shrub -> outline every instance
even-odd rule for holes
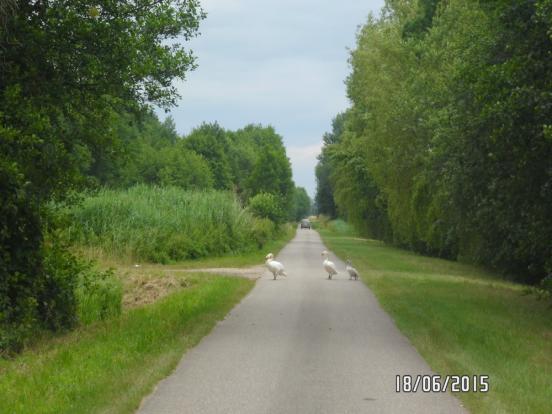
[[[59,236],[50,236],[55,238],[55,242],[48,242],[43,249],[44,279],[42,286],[38,294],[38,313],[42,326],[52,331],[59,331],[72,328],[79,323],[87,324],[120,314],[122,303],[122,284],[112,270],[102,271],[95,269],[92,262],[84,260],[72,254],[60,240]]]
[[[2,199],[0,206],[0,353],[5,354],[19,351],[33,335],[42,329],[57,331],[73,328],[78,323],[76,289],[80,274],[90,267],[69,252],[60,240],[58,234],[49,234],[47,243],[43,239],[44,229],[42,217],[49,215],[38,207],[38,200],[30,194],[24,179],[14,163],[10,163],[0,158],[0,192]]]
[[[249,199],[249,209],[254,215],[260,218],[265,218],[269,219],[275,223],[280,224],[284,222],[286,217],[286,214],[279,197],[271,193],[260,193]]]
[[[541,280],[537,286],[529,286],[524,289],[524,294],[530,294],[534,295],[537,299],[551,301],[550,305],[552,308],[552,274],[549,274]]]
[[[255,219],[253,222],[253,226],[252,231],[256,244],[259,249],[263,247],[269,241],[274,238],[277,232],[277,227],[274,222],[268,219],[264,218],[265,219]]]
[[[77,309],[77,315],[80,322],[86,325],[98,321],[104,320],[120,314],[122,307],[122,299],[123,291],[121,281],[117,278],[112,270],[108,270],[103,272],[95,270],[90,266],[79,275],[78,285],[76,289]]]
[[[42,272],[42,263],[40,246],[42,240],[41,223],[38,206],[34,198],[30,196],[23,176],[19,171],[16,164],[6,161],[0,155],[0,192],[1,196],[0,209],[0,350],[17,350],[22,347],[26,339],[36,327],[37,294],[40,288]]]
[[[328,222],[326,222],[326,227],[333,232],[339,234],[356,234],[355,230],[354,229],[350,224],[345,221],[341,219],[335,219],[337,220],[332,220]]]
[[[82,261],[68,251],[58,241],[46,243],[43,249],[44,277],[43,283],[38,295],[38,312],[43,326],[48,329],[54,331],[58,331],[71,328],[75,326],[77,322],[77,304],[75,292],[78,280],[79,274],[85,270],[86,266]]]
[[[328,215],[320,214],[316,219],[311,221],[313,228],[327,228],[329,223],[331,219]]]

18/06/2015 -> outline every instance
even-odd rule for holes
[[[489,375],[449,375],[445,376],[435,375],[396,375],[396,392],[411,393],[421,391],[426,393],[433,392],[480,392],[485,393],[489,391]]]

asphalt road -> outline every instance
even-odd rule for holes
[[[286,246],[277,259],[285,265],[289,277],[274,281],[268,272],[264,274],[250,294],[193,349],[186,354],[172,375],[160,382],[154,392],[143,401],[139,414],[184,413],[188,414],[235,413],[284,413],[311,414],[333,413],[460,413],[465,412],[456,398],[446,393],[395,393],[396,375],[432,374],[430,368],[404,336],[399,332],[391,318],[383,311],[372,293],[361,281],[349,281],[344,264],[331,253],[330,258],[341,272],[330,281],[322,268],[321,252],[325,249],[316,231],[300,229],[294,240]]]

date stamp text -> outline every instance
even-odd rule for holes
[[[485,393],[489,391],[489,375],[449,375],[445,376],[437,375],[396,375],[396,393],[411,393],[422,392],[427,393],[448,392],[460,392],[465,393],[470,392],[477,393],[475,392]]]

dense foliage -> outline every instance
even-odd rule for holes
[[[68,229],[71,238],[76,245],[100,248],[104,251],[117,257],[130,257],[137,261],[144,261],[166,263],[172,261],[241,252],[255,249],[274,237],[279,229],[272,223],[257,219],[244,210],[234,194],[228,191],[188,191],[175,187],[154,187],[139,185],[126,190],[112,190],[104,189],[95,194],[85,198],[81,204],[70,209],[71,225]]]
[[[171,82],[175,78],[184,78],[186,72],[194,68],[194,58],[175,38],[188,39],[195,35],[203,15],[196,0],[135,0],[127,1],[99,0],[93,3],[85,0],[2,1],[0,8],[0,174],[1,197],[0,248],[0,348],[17,348],[38,326],[56,330],[73,326],[78,305],[74,297],[79,275],[77,259],[55,247],[49,248],[44,242],[43,232],[50,220],[43,205],[53,199],[65,199],[71,191],[89,183],[88,171],[100,162],[108,163],[121,144],[112,126],[118,113],[140,113],[151,103],[167,108],[174,104],[177,94]]]
[[[323,139],[323,146],[322,151],[318,158],[319,161],[315,169],[317,185],[317,192],[315,198],[316,207],[319,214],[323,214],[332,218],[337,217],[337,209],[335,203],[330,174],[332,170],[332,161],[327,149],[333,144],[337,144],[343,131],[345,118],[344,114],[339,114],[334,119],[332,123],[332,132],[324,134]]]
[[[312,202],[306,191],[303,187],[296,187],[293,194],[293,206],[291,218],[293,220],[298,221],[309,216],[312,212]]]
[[[356,49],[351,53],[352,72],[347,81],[347,90],[353,106],[336,121],[344,125],[333,129],[339,137],[327,140],[317,171],[319,185],[317,197],[319,209],[327,214],[333,215],[331,204],[323,200],[335,201],[338,211],[349,218],[363,233],[425,253],[468,260],[494,267],[530,282],[541,280],[552,271],[552,112],[552,2],[548,0],[512,0],[500,2],[476,2],[467,0],[406,2],[389,0],[380,18],[371,17],[359,33]]]
[[[248,206],[251,213],[255,216],[268,219],[276,223],[280,223],[284,222],[286,217],[284,209],[283,209],[280,201],[273,193],[259,193],[251,198]]]
[[[261,193],[271,193],[277,198],[284,213],[289,212],[293,216],[295,188],[292,178],[291,167],[282,139],[272,127],[264,127],[260,125],[249,125],[236,131],[226,130],[216,123],[200,125],[184,137],[179,136],[175,129],[173,120],[169,117],[162,123],[153,113],[147,113],[137,117],[129,113],[116,115],[112,124],[119,139],[115,155],[97,157],[95,162],[87,171],[88,177],[99,185],[115,188],[128,188],[136,184],[145,184],[161,186],[175,186],[188,190],[203,190],[207,189],[230,190],[236,193],[245,205],[251,197]]]

